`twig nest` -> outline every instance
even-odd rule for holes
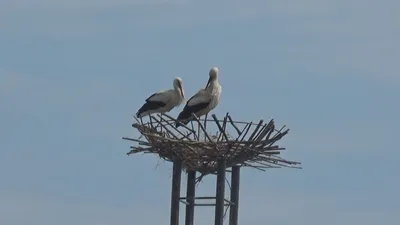
[[[198,118],[180,129],[175,128],[175,119],[165,114],[161,114],[156,116],[150,116],[150,121],[146,122],[141,122],[136,119],[137,123],[132,125],[143,136],[143,140],[128,138],[123,138],[136,142],[138,146],[131,146],[131,150],[128,154],[143,152],[148,153],[153,153],[166,160],[172,161],[173,156],[177,156],[182,161],[183,169],[188,170],[197,171],[206,174],[214,173],[217,168],[217,160],[221,157],[225,159],[227,168],[237,165],[252,167],[261,170],[268,168],[284,167],[301,168],[296,166],[299,162],[285,160],[278,156],[283,149],[274,144],[288,133],[289,129],[283,130],[285,126],[278,130],[275,129],[275,125],[273,119],[265,124],[262,119],[258,123],[233,121],[228,113],[223,120],[218,120],[214,114],[212,120],[199,120]],[[229,134],[235,132],[235,136]],[[209,130],[215,130],[211,133]]]

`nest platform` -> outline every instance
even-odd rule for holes
[[[239,165],[239,166],[250,167],[264,171],[269,168],[278,168],[282,167],[299,168],[300,162],[290,161],[279,157],[280,153],[286,148],[279,147],[276,143],[290,132],[284,126],[279,130],[275,128],[274,119],[266,123],[262,120],[257,123],[249,122],[233,121],[228,112],[221,121],[213,114],[211,119],[207,119],[207,115],[204,119],[195,118],[195,120],[178,128],[175,128],[176,119],[166,114],[151,115],[146,123],[140,120],[135,117],[136,122],[132,126],[142,135],[138,139],[123,137],[123,139],[132,141],[136,143],[127,154],[144,153],[151,153],[156,154],[163,159],[169,161],[173,161],[177,156],[182,162],[182,169],[188,171],[197,171],[204,175],[216,173],[217,169],[217,161],[222,158],[225,160],[226,168]]]

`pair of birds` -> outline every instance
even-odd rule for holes
[[[199,118],[202,116],[207,114],[216,107],[219,102],[222,88],[218,81],[218,77],[219,71],[217,67],[212,67],[209,73],[209,78],[205,88],[202,88],[188,100],[184,108],[177,117],[175,126],[177,127],[181,126],[181,123],[186,125],[190,121],[194,119],[191,113],[193,113]],[[136,117],[140,118],[155,113],[166,113],[183,103],[185,99],[184,94],[184,90],[182,84],[182,78],[176,77],[173,82],[174,89],[169,89],[171,90],[157,92],[153,94],[144,101],[146,101],[140,109],[136,112]]]

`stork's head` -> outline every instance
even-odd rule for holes
[[[219,72],[219,69],[216,67],[212,67],[210,71],[209,72],[209,79],[207,83],[206,88],[207,88],[212,81],[217,80]]]
[[[174,85],[174,89],[178,91],[184,99],[184,91],[182,83],[182,79],[180,77],[176,77],[174,80],[173,85]]]

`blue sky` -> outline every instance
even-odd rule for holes
[[[182,77],[186,95],[190,96],[206,83],[208,70],[213,66],[219,66],[222,91],[221,103],[214,111],[219,117],[228,112],[237,120],[253,120],[274,118],[278,125],[286,124],[292,131],[279,144],[287,148],[282,157],[303,162],[303,170],[273,169],[265,173],[246,169],[242,173],[240,224],[311,225],[398,224],[400,220],[399,172],[397,135],[400,122],[399,86],[400,30],[399,1],[340,0],[266,1],[195,1],[75,0],[64,1],[52,0],[0,0],[0,217],[1,225],[53,225],[168,224],[171,164],[161,162],[154,156],[126,156],[130,143],[122,140],[122,136],[137,136],[131,127],[132,116],[152,91],[172,87],[172,79],[177,76]],[[213,224],[213,208],[199,208],[196,212],[196,224]],[[209,178],[199,187],[198,194],[211,194],[214,190],[213,179]],[[171,115],[177,115],[180,109],[172,110]]]

